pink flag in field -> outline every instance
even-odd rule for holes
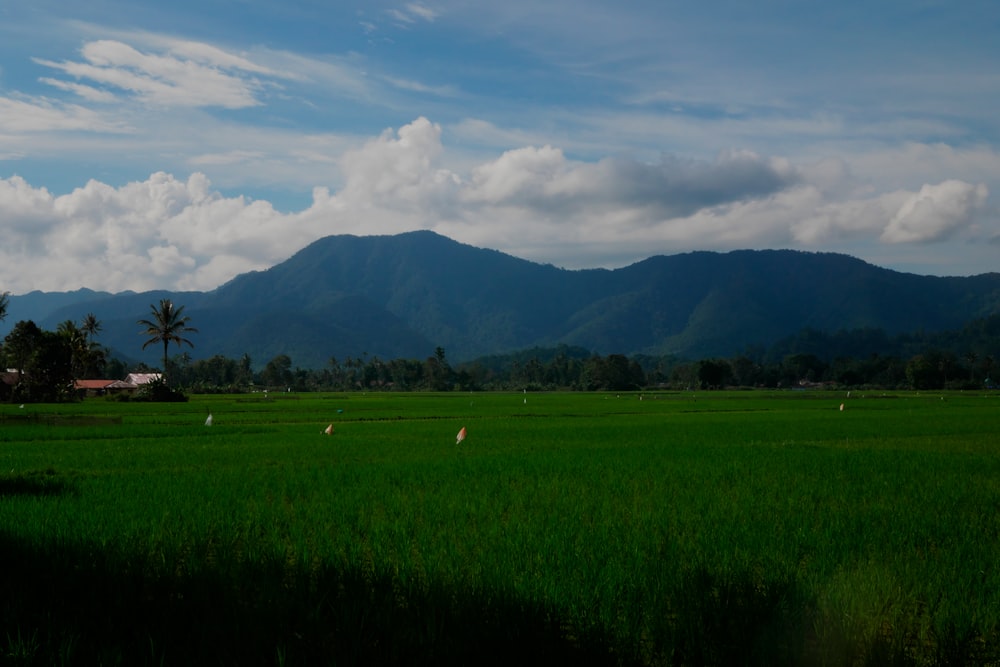
[[[466,435],[466,428],[462,427],[458,433],[457,435],[456,444],[460,443],[465,439]]]

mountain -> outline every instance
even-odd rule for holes
[[[9,318],[0,323],[0,337],[5,336],[13,326],[15,321],[24,320],[41,321],[54,311],[63,307],[113,296],[107,292],[98,292],[86,288],[67,292],[49,292],[33,291],[27,294],[9,297]],[[0,294],[4,291],[0,285]]]
[[[685,357],[731,356],[754,344],[766,344],[808,328],[829,332],[868,327],[895,333],[957,329],[969,320],[1000,312],[1000,273],[954,278],[912,275],[880,268],[845,255],[784,250],[691,253],[653,257],[620,269],[566,270],[455,242],[432,232],[422,231],[390,236],[332,236],[317,241],[269,270],[241,275],[211,292],[84,293],[47,297],[52,308],[35,320],[46,329],[93,312],[103,324],[100,341],[122,355],[157,364],[158,352],[150,346],[144,353],[136,320],[148,316],[150,305],[169,295],[191,317],[193,349],[185,348],[195,359],[221,354],[234,359],[248,353],[257,368],[278,354],[288,354],[297,366],[319,368],[332,357],[425,358],[441,345],[452,362],[538,346],[573,345],[602,353],[674,354]],[[24,296],[11,297],[7,325],[24,318]]]

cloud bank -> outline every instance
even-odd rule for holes
[[[180,178],[158,171],[143,181],[114,185],[92,180],[66,194],[55,194],[18,176],[0,179],[0,289],[18,294],[33,290],[56,291],[82,287],[111,291],[160,289],[209,290],[243,272],[270,267],[319,237],[334,234],[391,234],[416,229],[431,229],[464,242],[570,268],[593,266],[594,258],[614,256],[623,264],[655,254],[700,249],[723,250],[750,247],[820,248],[820,244],[857,240],[887,248],[961,240],[983,242],[999,234],[986,185],[954,178],[879,194],[858,181],[844,164],[836,160],[797,165],[784,158],[744,152],[726,152],[707,162],[664,155],[652,163],[619,157],[589,161],[573,160],[554,145],[523,146],[460,169],[443,142],[443,127],[422,117],[395,130],[390,129],[336,156],[342,185],[316,187],[309,206],[293,212],[280,212],[267,201],[220,194],[201,171]],[[102,58],[143,58],[111,49],[91,56],[91,66],[101,66]],[[252,99],[215,90],[219,104]],[[143,94],[161,95],[169,93],[123,81]],[[149,71],[158,65],[146,62],[135,67]]]

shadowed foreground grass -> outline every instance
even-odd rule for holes
[[[87,544],[61,545],[43,549],[26,548],[8,536],[1,536],[0,545],[6,565],[0,589],[1,664],[34,665],[70,664],[177,665],[481,665],[798,664],[808,660],[802,605],[792,582],[751,584],[747,581],[717,581],[704,571],[691,573],[677,599],[686,601],[676,614],[663,619],[662,636],[649,638],[644,646],[622,646],[612,637],[575,627],[570,615],[545,604],[522,600],[498,590],[458,591],[428,583],[405,584],[388,572],[297,566],[279,562],[247,565],[235,571],[204,571],[179,575],[164,573],[162,563],[130,561]]]
[[[500,590],[459,591],[429,583],[405,583],[387,571],[349,569],[271,561],[230,569],[171,574],[169,568],[178,564],[131,560],[86,543],[29,549],[8,536],[0,536],[5,565],[0,588],[0,665],[538,665],[997,665],[1000,652],[979,638],[954,635],[935,638],[936,654],[918,659],[892,636],[874,637],[866,647],[818,640],[812,603],[792,581],[755,581],[751,573],[720,578],[702,569],[686,573],[674,594],[675,608],[640,645],[628,644],[592,628],[580,629],[571,614],[541,602],[525,601]]]

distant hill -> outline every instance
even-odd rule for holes
[[[427,230],[391,236],[332,236],[317,241],[269,270],[241,275],[211,292],[107,294],[85,291],[53,295],[32,294],[11,297],[6,329],[21,319],[33,319],[46,329],[93,312],[104,325],[99,341],[125,356],[157,364],[156,350],[144,351],[136,320],[147,316],[151,304],[168,295],[192,317],[194,350],[185,348],[194,358],[249,355],[257,368],[278,354],[289,354],[295,366],[320,368],[332,357],[426,358],[440,345],[452,362],[536,347],[573,345],[604,354],[673,354],[684,357],[731,356],[754,344],[767,344],[807,328],[828,332],[867,327],[895,333],[957,329],[970,320],[1000,312],[1000,274],[950,278],[914,275],[883,269],[845,255],[782,250],[691,253],[653,257],[621,269],[566,270],[455,242]]]
[[[29,320],[40,322],[56,311],[63,307],[113,296],[111,293],[94,291],[89,289],[80,289],[75,291],[61,292],[49,292],[33,291],[27,294],[9,297],[10,303],[7,320],[0,322],[0,339],[8,333],[12,328],[16,321]],[[0,284],[0,294],[4,291]]]

